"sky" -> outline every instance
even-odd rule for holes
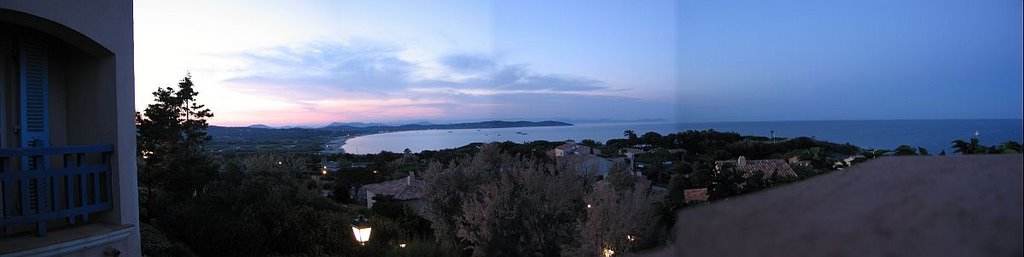
[[[190,73],[200,93],[199,99],[217,114],[210,122],[216,125],[243,126],[253,124],[314,126],[337,122],[377,122],[581,119],[662,119],[673,122],[807,120],[1021,118],[1022,103],[1021,1],[663,1],[153,1],[135,1],[136,109],[144,109],[156,88],[171,86]]]

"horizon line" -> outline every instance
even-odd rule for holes
[[[291,124],[279,125],[267,125],[263,123],[253,123],[246,125],[226,125],[210,123],[210,126],[225,127],[247,127],[261,125],[276,128],[288,127],[307,128],[320,128],[328,126],[333,123],[363,123],[370,124],[375,123],[387,126],[396,126],[407,125],[425,122],[435,125],[466,123],[473,123],[493,121],[507,121],[511,122],[518,121],[534,122],[553,121],[569,123],[575,125],[575,123],[584,124],[619,123],[644,123],[685,124],[714,123],[732,123],[755,122],[846,122],[869,121],[968,121],[991,120],[1013,120],[1024,121],[1024,118],[918,118],[896,119],[827,119],[819,120],[803,119],[781,120],[714,120],[692,121],[675,121],[668,119],[660,119],[656,118],[629,120],[614,120],[600,121],[600,119],[579,119],[579,121],[573,121],[573,119],[561,119],[544,118],[540,119],[490,119],[468,120],[452,120],[448,121],[442,120],[398,121],[338,121],[323,123],[300,125]]]

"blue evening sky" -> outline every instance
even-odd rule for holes
[[[149,103],[155,87],[171,85],[190,71],[204,101],[217,113],[213,125],[318,125],[336,121],[460,121],[502,119],[629,119],[658,118],[679,122],[713,121],[979,118],[1020,118],[1022,104],[1021,1],[790,1],[344,1],[135,1],[136,101],[139,110]]]
[[[711,120],[794,120],[1022,118],[1022,52],[1021,1],[968,1],[952,0],[930,1],[870,1],[688,1],[679,6],[678,62],[680,119]]]

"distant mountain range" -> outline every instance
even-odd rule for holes
[[[609,119],[604,118],[600,119],[563,119],[564,121],[578,124],[585,123],[654,123],[665,122],[668,120],[658,118],[652,119],[631,119],[627,120],[617,119]]]
[[[343,126],[360,127],[366,127],[383,126],[387,126],[387,124],[379,123],[374,123],[354,122],[332,122],[332,123],[324,127],[339,127]]]
[[[425,122],[412,124],[396,125],[387,125],[372,123],[363,123],[349,124],[336,122],[318,129],[336,131],[398,131],[419,130],[442,129],[468,129],[491,128],[528,127],[559,126],[572,126],[572,124],[558,121],[541,121],[537,122],[529,121],[495,121],[489,121],[466,123],[442,124],[432,124]]]

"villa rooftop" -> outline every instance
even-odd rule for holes
[[[397,200],[411,200],[423,198],[425,193],[425,186],[423,181],[410,176],[404,178],[373,184],[369,184],[364,186],[367,191],[380,195],[391,195]]]
[[[720,166],[724,164],[730,164],[734,166],[739,170],[747,174],[762,173],[764,177],[782,176],[785,177],[794,177],[798,176],[785,160],[781,159],[767,159],[765,160],[745,160],[745,165],[739,165],[738,160],[716,161],[716,166]]]

